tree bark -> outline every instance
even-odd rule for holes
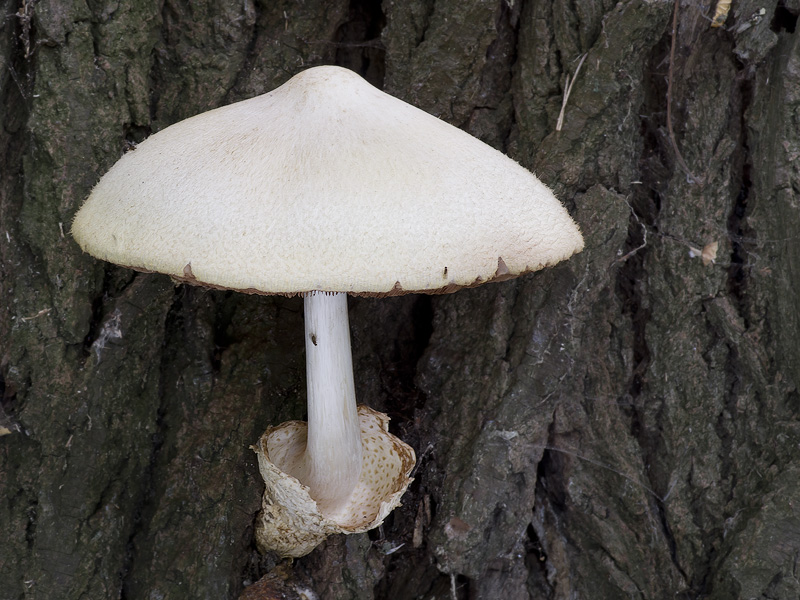
[[[305,588],[324,598],[385,599],[436,598],[797,598],[800,594],[800,345],[796,342],[800,325],[800,204],[800,0],[734,0],[723,28],[710,28],[714,5],[693,1],[530,0],[122,1],[0,0],[0,392],[0,599],[296,597]],[[564,264],[520,279],[445,295],[349,300],[358,401],[391,414],[393,432],[415,447],[419,468],[401,506],[377,532],[330,539],[307,557],[288,563],[256,553],[252,532],[262,490],[251,445],[268,425],[305,416],[302,301],[176,286],[166,276],[134,273],[83,255],[68,234],[72,217],[94,184],[127,147],[180,119],[271,90],[305,67],[336,63],[358,71],[375,85],[477,136],[530,168],[564,201],[586,234],[586,251]],[[567,84],[574,82],[560,131],[555,131]],[[706,265],[697,253],[717,243],[716,259]]]

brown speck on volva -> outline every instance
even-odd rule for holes
[[[127,153],[102,177],[73,220],[72,235],[85,252],[140,271],[165,273],[178,282],[249,293],[304,296],[309,425],[290,422],[268,430],[255,446],[266,487],[256,537],[260,550],[300,557],[331,533],[353,533],[377,526],[400,501],[414,463],[414,451],[387,432],[387,416],[355,406],[346,294],[380,297],[412,293],[441,294],[514,277],[566,259],[583,248],[583,237],[567,211],[544,184],[518,163],[461,130],[369,85],[358,75],[341,67],[323,66],[305,70],[267,94],[206,112],[161,130]],[[399,451],[399,456],[382,462],[368,453]],[[362,446],[365,437],[374,430],[379,441]],[[375,482],[397,482],[384,492]],[[393,472],[376,474],[377,464]]]

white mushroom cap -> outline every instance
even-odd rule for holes
[[[184,120],[152,136],[126,155],[102,178],[76,217],[71,231],[84,250],[99,258],[141,270],[162,272],[182,280],[250,292],[288,294],[316,290],[381,295],[418,291],[445,292],[495,279],[504,279],[556,263],[583,249],[583,241],[576,224],[546,186],[517,163],[468,134],[369,85],[353,71],[327,65],[306,70],[272,92]]]

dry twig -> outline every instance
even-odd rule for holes
[[[579,63],[571,80],[569,74],[566,75],[566,83],[560,112],[555,129],[557,131],[561,131],[563,124],[565,113],[565,109],[574,84],[580,70],[588,54],[586,52],[580,59]]]

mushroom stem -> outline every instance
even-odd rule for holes
[[[312,496],[323,514],[334,514],[343,508],[357,484],[362,467],[362,448],[360,424],[356,407],[347,306],[347,295],[343,293],[310,292],[304,298],[307,372],[308,432],[305,457],[298,466],[296,473],[290,473],[309,488]]]

